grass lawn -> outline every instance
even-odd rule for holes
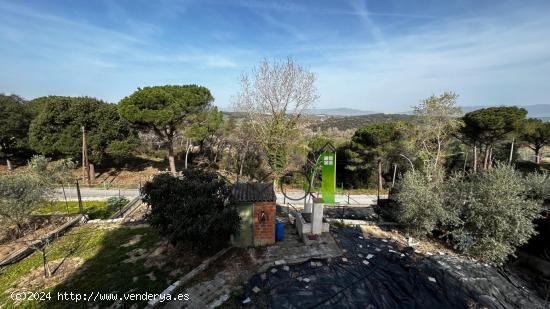
[[[83,201],[83,205],[84,213],[88,214],[89,219],[106,219],[119,210],[118,207],[111,207],[109,208],[106,201]],[[54,201],[56,202],[51,202],[44,206],[38,208],[32,213],[41,215],[50,214],[76,214],[80,213],[78,201],[68,201],[68,212],[67,210],[67,206],[64,201]]]
[[[52,277],[45,279],[41,252],[36,252],[19,262],[0,271],[0,304],[5,304],[4,308],[35,307],[60,308],[86,308],[91,305],[102,308],[112,305],[114,301],[79,302],[69,301],[61,301],[57,299],[58,292],[88,293],[118,293],[119,298],[124,293],[159,293],[175,280],[195,267],[202,261],[201,257],[180,253],[161,239],[156,231],[149,227],[125,227],[117,225],[83,225],[73,229],[67,234],[61,237],[47,247],[47,254]],[[9,296],[14,291],[50,292],[51,300],[41,301],[24,301],[16,304]],[[146,305],[146,301],[127,301],[118,303],[127,307],[135,302],[140,308]]]

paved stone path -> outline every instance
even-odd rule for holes
[[[276,266],[283,271],[290,269],[289,264],[300,263],[312,259],[320,260],[336,258],[343,253],[332,236],[328,233],[321,236],[317,241],[307,245],[301,242],[298,234],[294,227],[288,224],[285,227],[284,240],[271,246],[264,247],[262,252],[257,253],[255,247],[248,250],[256,265],[246,265],[249,267],[243,267],[242,263],[233,266],[217,272],[213,277],[206,281],[195,284],[187,289],[183,289],[176,293],[187,293],[191,298],[187,301],[173,301],[166,304],[164,308],[213,308],[225,302],[229,297],[230,293],[257,272],[265,272],[266,269]],[[235,269],[239,269],[239,273],[235,274]]]

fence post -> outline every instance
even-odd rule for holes
[[[78,199],[79,207],[80,214],[83,214],[83,207],[81,194],[78,180],[77,178],[76,182],[76,186]]]
[[[66,208],[67,214],[69,214],[69,208],[67,200],[66,192],[65,191],[64,185],[62,182],[61,186],[62,184],[62,189],[64,197]]]

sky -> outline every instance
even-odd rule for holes
[[[263,60],[292,58],[301,65],[316,73],[319,98],[316,108],[348,108],[389,113],[406,111],[428,96],[452,90],[460,95],[459,105],[470,106],[550,104],[550,1],[431,0],[378,0],[291,1],[127,0],[66,0],[16,1],[0,0],[0,92],[18,94],[28,99],[48,95],[90,96],[115,103],[140,87],[170,84],[198,84],[210,88],[217,106],[227,110],[240,88],[239,77]]]

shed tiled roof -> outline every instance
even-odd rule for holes
[[[276,201],[276,197],[273,186],[273,183],[235,183],[232,188],[231,200],[234,202],[265,202]]]

